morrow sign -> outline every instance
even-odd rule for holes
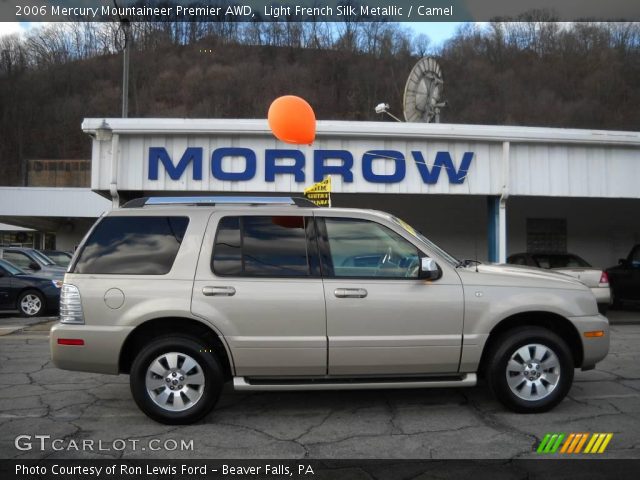
[[[274,182],[277,175],[292,175],[296,182],[319,182],[329,175],[342,177],[343,182],[350,183],[354,181],[354,175],[361,175],[366,182],[386,184],[403,182],[410,168],[416,172],[425,184],[437,184],[443,170],[450,184],[463,184],[470,168],[474,156],[474,152],[465,152],[462,156],[459,166],[456,166],[450,153],[446,151],[438,151],[433,158],[426,159],[421,151],[412,151],[408,160],[402,152],[395,150],[368,150],[362,156],[358,168],[354,168],[354,156],[350,151],[344,150],[317,149],[313,151],[313,179],[306,177],[307,159],[303,151],[291,149],[266,149],[260,153],[264,167],[264,182]],[[258,155],[253,149],[238,147],[224,147],[213,150],[210,155],[210,166],[209,171],[213,178],[223,181],[243,182],[251,180],[257,175]],[[203,161],[205,154],[203,147],[187,147],[177,163],[164,147],[150,147],[148,151],[148,180],[159,180],[162,167],[170,179],[179,180],[185,175],[190,164],[193,180],[203,180]],[[223,160],[229,157],[244,159],[243,169],[231,171],[223,167]],[[383,173],[374,170],[374,163],[381,162],[393,162],[392,171]]]

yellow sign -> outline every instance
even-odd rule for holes
[[[325,179],[309,187],[304,190],[304,196],[318,206],[323,207],[331,207],[331,200],[330,196],[331,190],[331,178],[330,176]]]

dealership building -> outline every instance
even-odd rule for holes
[[[572,252],[603,268],[614,264],[640,241],[640,132],[628,132],[496,126],[408,123],[319,121],[315,143],[309,146],[290,146],[275,139],[264,120],[110,119],[85,119],[81,128],[92,137],[91,188],[39,187],[0,187],[0,222],[40,231],[36,246],[53,243],[57,249],[73,250],[95,219],[103,212],[138,196],[231,194],[292,195],[301,196],[304,188],[331,175],[333,205],[386,210],[407,221],[456,257],[503,262],[508,255],[528,251]]]

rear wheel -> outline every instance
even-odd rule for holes
[[[29,317],[35,317],[43,314],[45,310],[45,301],[44,297],[40,292],[33,290],[28,290],[21,294],[18,299],[18,308],[22,316]]]
[[[205,416],[216,404],[221,392],[224,381],[222,370],[215,354],[198,340],[191,337],[167,336],[155,339],[140,352],[132,364],[130,376],[130,386],[134,399],[141,410],[152,419],[165,424],[186,424],[194,422]]]
[[[562,401],[571,387],[574,371],[572,355],[566,343],[555,333],[541,327],[523,327],[505,332],[496,342],[488,358],[487,371],[487,379],[491,389],[498,400],[511,410],[522,413],[534,413],[548,411]]]

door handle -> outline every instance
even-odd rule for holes
[[[220,287],[212,286],[205,286],[202,290],[203,295],[208,296],[233,296],[236,292],[235,288],[230,286],[224,286]]]
[[[368,293],[366,289],[358,288],[339,288],[334,291],[334,295],[338,298],[365,298]]]

